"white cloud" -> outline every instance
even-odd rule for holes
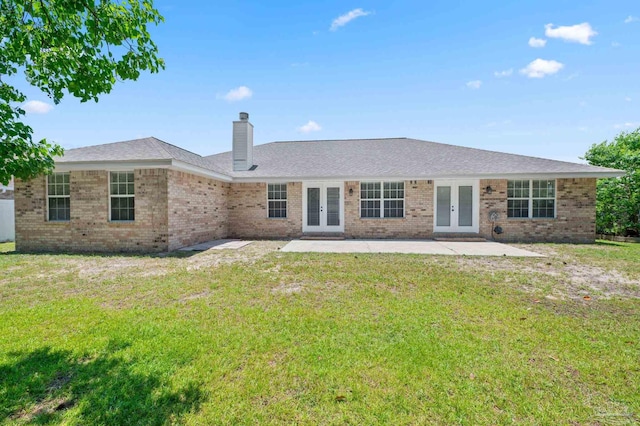
[[[537,48],[541,48],[546,46],[547,40],[543,39],[539,39],[534,37],[531,37],[528,42],[528,44],[530,47]]]
[[[26,113],[41,114],[45,114],[49,112],[53,109],[53,105],[41,101],[33,100],[25,103],[22,108]]]
[[[473,80],[475,81],[470,81],[466,83],[466,86],[472,89],[476,90],[480,88],[482,84],[482,81],[480,80]]]
[[[550,38],[559,38],[569,42],[574,42],[587,45],[592,44],[591,38],[598,34],[591,26],[588,22],[583,23],[571,26],[559,26],[555,28],[553,24],[549,24],[545,25],[545,35]]]
[[[640,127],[640,123],[626,122],[625,123],[617,124],[614,125],[615,130],[616,129],[631,128]]]
[[[623,99],[627,102],[631,102],[632,100],[632,98],[630,97],[626,97]]]
[[[585,126],[581,127],[578,127],[578,130],[582,132],[586,132],[590,129],[588,127],[584,127]]]
[[[371,12],[365,11],[361,8],[357,8],[350,11],[334,19],[331,25],[330,30],[335,31],[339,28],[347,24],[356,18],[366,16],[371,14]]]
[[[310,120],[304,125],[298,128],[298,131],[302,133],[307,133],[316,132],[322,130],[322,127],[316,122],[312,120]]]
[[[629,15],[624,21],[625,24],[632,23],[632,22],[636,22],[640,21],[640,18],[638,17],[633,16]]]
[[[222,98],[230,102],[239,101],[245,99],[251,98],[253,94],[252,90],[245,86],[241,86],[231,90]]]
[[[530,78],[542,78],[547,75],[551,75],[556,73],[561,70],[564,66],[563,64],[554,60],[546,60],[538,58],[530,63],[524,68],[520,70],[520,73]]]
[[[495,71],[494,74],[494,76],[498,78],[507,77],[511,76],[513,72],[513,69],[509,69],[507,70],[499,71]]]
[[[611,46],[615,48],[619,47],[622,45],[618,42],[615,41],[611,43]]]

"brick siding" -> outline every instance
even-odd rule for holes
[[[404,181],[405,195],[405,218],[360,218],[360,181],[349,181],[345,183],[345,236],[351,238],[429,238],[433,232],[433,181],[417,180],[417,181]],[[353,190],[353,194],[349,195],[349,190]]]
[[[294,238],[302,235],[302,182],[289,182],[287,186],[287,219],[268,219],[266,183],[227,183],[186,173],[163,169],[135,170],[136,222],[109,222],[108,171],[71,171],[71,220],[67,222],[48,222],[45,177],[25,182],[18,180],[15,185],[16,241],[18,251],[121,251],[160,252],[219,238]],[[492,236],[498,241],[512,242],[521,241],[593,242],[595,238],[595,178],[557,179],[557,217],[553,219],[507,219],[506,180],[480,179],[479,235],[492,239],[491,229],[498,224],[504,230],[504,234]],[[344,183],[345,236],[351,238],[433,238],[434,184],[432,180],[405,181],[405,218],[360,219],[360,181],[348,181]],[[498,211],[499,219],[495,224],[489,223],[489,211]],[[487,186],[494,188],[490,195],[485,192]]]
[[[590,178],[556,179],[556,218],[527,219],[507,218],[507,180],[480,180],[480,235],[490,239],[492,226],[499,225],[504,230],[503,234],[493,236],[496,241],[513,242],[566,242],[589,243],[595,241],[596,199],[596,178]],[[493,225],[489,220],[489,211],[497,211],[500,219]],[[490,185],[493,190],[492,194],[486,194],[485,188]]]
[[[187,173],[170,170],[168,182],[169,206],[168,226],[169,230],[169,250],[174,250],[183,247],[226,237],[228,233],[228,212],[227,203],[229,184],[219,181]]]
[[[16,235],[16,250],[21,251],[94,251],[117,252],[153,252],[166,251],[168,247],[167,224],[167,170],[161,169],[135,170],[135,222],[109,222],[109,196],[108,181],[109,173],[105,171],[74,171],[70,173],[70,222],[49,222],[47,216],[46,177],[41,177],[28,181],[16,180],[15,187]]]
[[[302,182],[288,182],[287,187],[287,218],[269,218],[267,207],[267,183],[233,183],[230,187],[228,203],[228,232],[230,237],[237,238],[292,238],[302,236]]]

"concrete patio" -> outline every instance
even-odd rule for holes
[[[497,242],[472,242],[421,240],[292,240],[280,251],[287,252],[350,253],[396,253],[442,255],[494,256],[529,257],[545,257],[544,255]]]

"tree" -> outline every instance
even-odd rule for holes
[[[33,141],[33,129],[20,121],[25,112],[20,106],[27,97],[7,80],[22,71],[27,82],[41,90],[57,105],[67,93],[83,101],[98,100],[99,95],[109,93],[117,81],[136,80],[142,71],[157,72],[164,68],[164,61],[158,57],[158,50],[147,29],[148,25],[162,23],[163,17],[154,8],[151,0],[0,0],[0,183],[8,183],[12,175],[22,179],[29,179],[52,170],[54,162],[52,157],[64,153],[61,147],[46,140]]]
[[[640,235],[640,127],[632,132],[623,132],[616,136],[612,142],[605,141],[599,144],[593,144],[584,157],[592,165],[616,168],[626,171],[625,177],[598,180],[596,209],[597,211],[596,225],[599,233],[633,236]]]

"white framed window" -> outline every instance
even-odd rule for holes
[[[555,180],[509,180],[507,183],[507,217],[512,218],[555,218],[555,206],[556,184]]]
[[[361,182],[360,187],[360,218],[404,218],[404,182]]]
[[[70,221],[70,177],[69,173],[54,173],[47,176],[47,199],[48,221]]]
[[[110,221],[135,221],[135,200],[134,177],[134,173],[130,171],[128,172],[110,172],[109,188],[110,194]]]
[[[268,206],[268,218],[287,218],[287,183],[282,183],[280,184],[268,184],[267,192]]]

